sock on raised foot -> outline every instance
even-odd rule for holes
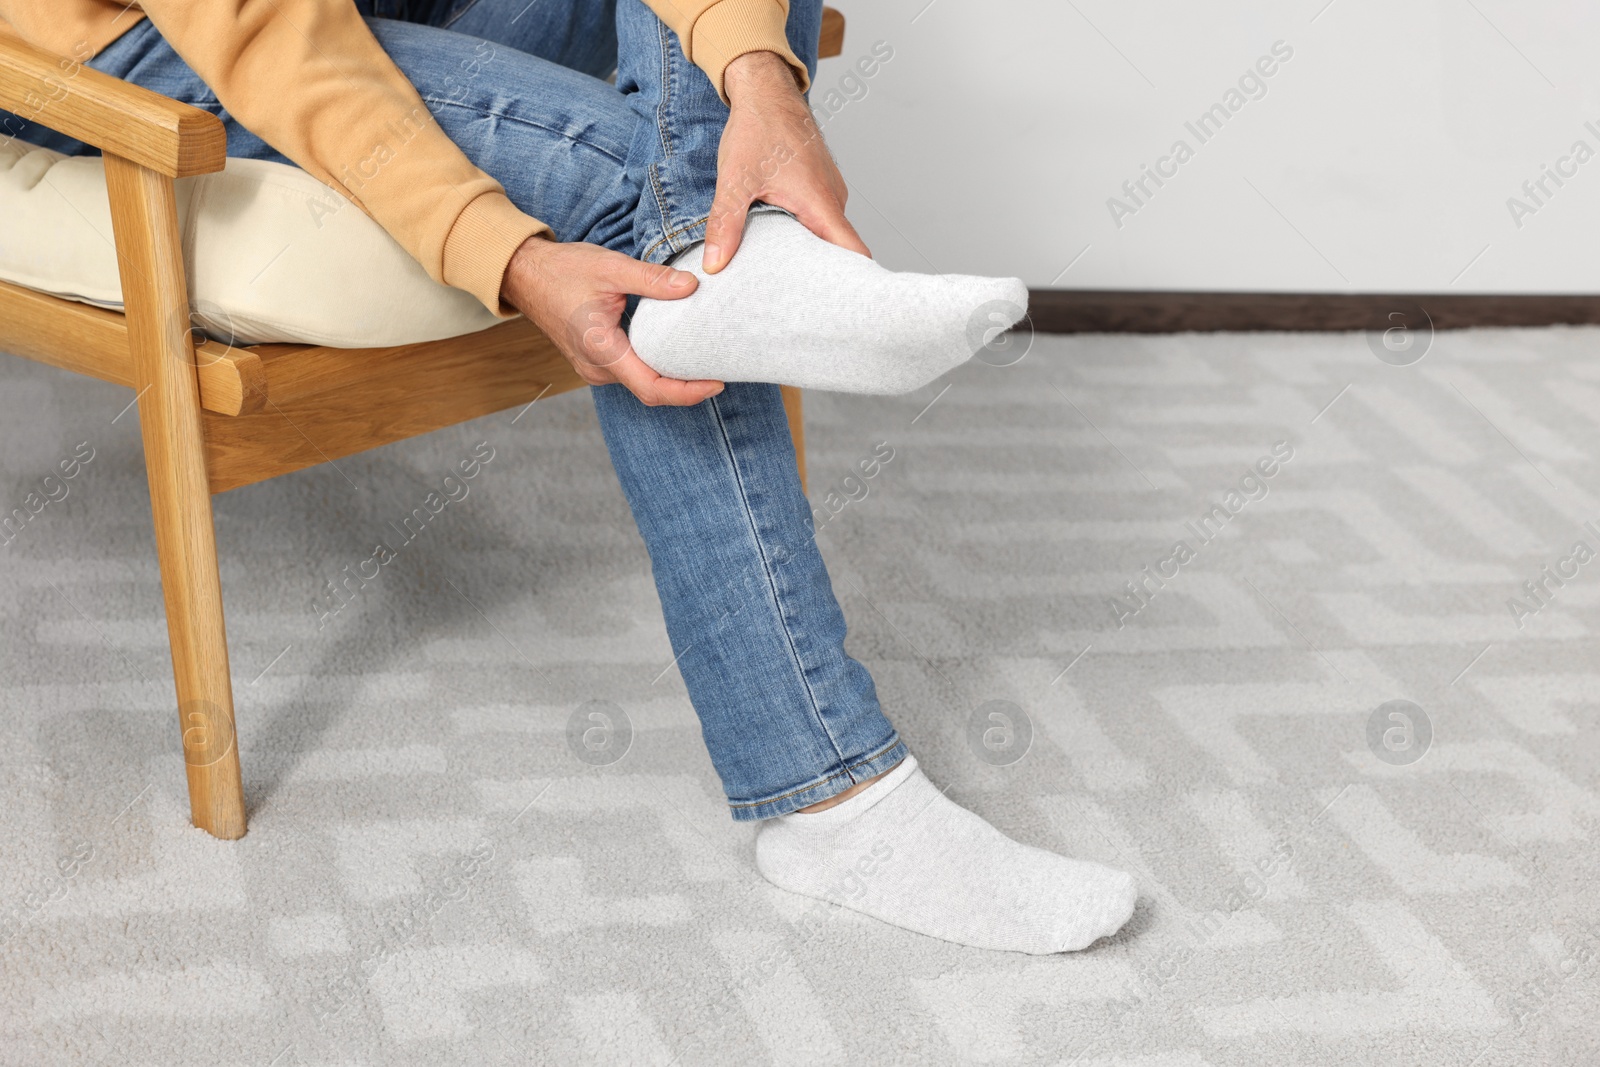
[[[903,928],[967,946],[1042,954],[1079,950],[1121,928],[1133,912],[1138,890],[1130,875],[1090,862],[1071,859],[1014,841],[943,795],[910,757],[855,796],[821,812],[788,814],[763,823],[756,840],[756,862],[762,876],[782,888],[849,908]]]
[[[1025,316],[1028,296],[1021,279],[891,272],[864,256],[825,242],[787,213],[763,212],[749,216],[739,250],[724,269],[713,276],[702,269],[703,242],[679,254],[671,265],[697,275],[700,284],[692,295],[678,300],[641,299],[628,332],[634,351],[657,373],[677,379],[764,382],[851,393],[896,394],[914,391],[971,358],[998,329],[1010,327]]]

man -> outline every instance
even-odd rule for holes
[[[0,0],[0,30],[222,116],[232,155],[294,162],[360,205],[441,282],[467,290],[500,315],[522,312],[548,333],[592,389],[606,443],[650,555],[674,651],[735,819],[764,820],[755,849],[759,871],[777,885],[964,945],[1041,953],[1080,949],[1124,925],[1137,893],[1127,874],[1017,844],[948,799],[928,781],[879,707],[871,676],[844,651],[845,624],[814,541],[777,384],[894,394],[922,386],[970,356],[969,320],[995,306],[1008,324],[1020,318],[1027,296],[1019,280],[897,274],[877,267],[843,213],[846,186],[818,134],[803,95],[814,72],[821,6],[814,0],[508,0],[144,0],[141,10],[107,0]],[[34,126],[19,136],[72,153],[86,148]]]

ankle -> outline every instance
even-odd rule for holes
[[[845,790],[824,800],[796,810],[802,814],[810,814],[824,811],[841,803],[860,793],[891,772],[904,761],[899,761],[893,766],[868,779],[857,782]]]

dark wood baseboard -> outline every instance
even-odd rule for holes
[[[1386,328],[1402,320],[1414,328],[1421,324],[1420,307],[1435,329],[1532,326],[1560,324],[1600,324],[1600,295],[1334,294],[1038,289],[1030,292],[1030,315],[1035,331],[1043,333],[1154,333],[1238,331],[1355,331]]]

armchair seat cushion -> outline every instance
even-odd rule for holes
[[[381,347],[434,340],[476,332],[500,321],[468,293],[435,282],[374,220],[303,170],[276,162],[229,158],[223,172],[176,180],[177,206],[195,324],[225,343],[304,342],[347,348]],[[70,156],[13,140],[0,148],[0,279],[69,299],[120,310],[122,298],[103,163],[99,156]]]

